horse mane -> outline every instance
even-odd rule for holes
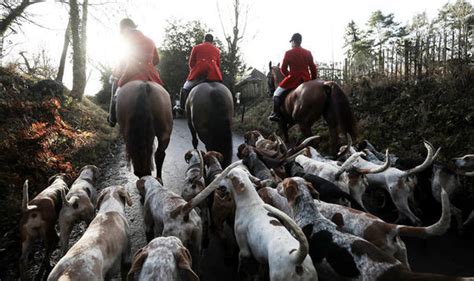
[[[146,82],[141,85],[137,94],[135,109],[128,121],[127,131],[123,133],[126,138],[127,156],[129,161],[131,160],[133,164],[135,174],[139,177],[150,175],[153,166],[152,161],[153,147],[155,136],[153,121],[153,116],[149,99],[149,94],[151,91],[151,86]]]

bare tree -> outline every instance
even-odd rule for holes
[[[29,54],[25,51],[18,52],[23,60],[23,64],[19,63],[17,64],[18,70],[28,75],[32,76],[46,79],[50,79],[56,75],[57,69],[53,65],[49,56],[46,49],[42,48],[35,53]]]
[[[4,46],[4,42],[7,31],[9,29],[13,30],[12,27],[13,24],[20,24],[20,19],[28,20],[24,13],[25,9],[29,6],[33,4],[39,2],[37,1],[23,0],[18,4],[19,1],[11,0],[2,0],[0,3],[0,64],[3,56]]]
[[[236,78],[243,66],[244,66],[240,55],[239,45],[243,38],[245,33],[247,22],[247,18],[249,9],[248,5],[242,7],[240,1],[241,0],[234,0],[232,8],[233,13],[232,24],[232,30],[231,35],[227,32],[224,25],[221,12],[217,1],[217,7],[222,28],[227,45],[227,49],[223,57],[225,61],[225,65],[227,65],[228,69],[224,69],[224,72],[227,72],[229,81],[228,82],[232,93],[236,92],[235,91]]]
[[[64,74],[65,65],[67,53],[70,42],[70,38],[71,30],[70,25],[71,23],[69,19],[65,32],[63,47],[59,64],[58,71],[56,78],[56,81],[61,82],[63,78]]]
[[[11,25],[19,20],[23,15],[25,9],[29,6],[35,3],[38,3],[39,1],[22,0],[18,5],[18,1],[4,0],[0,5],[0,10],[2,14],[2,18],[0,20],[0,36],[4,34]]]
[[[73,84],[71,92],[71,96],[77,99],[81,100],[84,93],[87,78],[86,77],[86,52],[85,48],[86,44],[86,36],[85,38],[87,23],[87,9],[88,1],[84,0],[82,7],[82,18],[79,14],[79,6],[77,0],[70,0],[69,4],[70,12],[70,24],[72,40],[73,58]]]

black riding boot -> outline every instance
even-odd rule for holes
[[[173,109],[180,112],[180,113],[184,113],[185,109],[185,106],[188,95],[190,91],[190,90],[183,88],[182,87],[180,94],[180,105],[175,105],[175,107]]]
[[[110,127],[115,127],[117,121],[116,116],[116,98],[115,95],[112,99],[109,109],[109,115],[107,119],[108,122]]]
[[[271,114],[268,118],[270,121],[279,122],[281,118],[281,113],[280,109],[281,101],[281,97],[279,96],[273,96],[273,110]]]
[[[180,98],[180,105],[182,110],[185,110],[185,106],[187,99],[188,96],[190,91],[189,89],[182,88]]]

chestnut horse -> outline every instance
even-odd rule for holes
[[[339,142],[339,128],[344,134],[349,133],[354,139],[356,135],[355,119],[347,98],[340,87],[333,81],[312,80],[303,83],[287,94],[281,108],[282,118],[278,125],[284,136],[285,142],[289,142],[288,131],[292,126],[297,124],[305,138],[312,136],[311,127],[322,115],[328,124],[331,140],[331,145],[332,153],[336,154]],[[272,66],[271,61],[269,64],[269,72],[267,76],[270,93],[273,94],[280,81],[284,78],[280,70],[279,66]]]
[[[230,91],[224,84],[217,82],[203,82],[192,89],[188,97],[185,105],[188,124],[189,129],[192,135],[192,143],[194,148],[197,149],[198,143],[198,137],[204,144],[207,151],[216,151],[221,153],[224,157],[223,168],[227,167],[232,162],[232,133],[231,129],[233,112],[234,108],[232,95]]]
[[[167,91],[160,85],[154,82],[130,81],[118,90],[117,95],[117,120],[120,126],[120,130],[125,140],[127,155],[132,163],[135,175],[140,178],[147,175],[151,175],[153,168],[153,155],[155,160],[157,177],[161,179],[161,172],[163,163],[165,156],[165,151],[169,143],[172,130],[173,122],[170,97]],[[155,137],[158,139],[158,146],[154,156],[153,153]]]

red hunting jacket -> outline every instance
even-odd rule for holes
[[[200,44],[193,47],[189,60],[188,65],[189,63],[190,72],[187,78],[188,81],[199,79],[205,79],[211,81],[222,81],[222,75],[220,69],[220,50],[211,43],[205,42]]]
[[[144,35],[139,31],[134,31],[127,36],[128,43],[130,48],[130,53],[126,59],[122,63],[116,76],[120,77],[118,84],[119,88],[128,82],[133,80],[152,81],[157,83],[163,85],[158,72],[155,67],[159,62],[159,58],[156,47],[153,41]]]
[[[316,66],[313,61],[313,58],[311,52],[301,47],[295,47],[285,53],[281,68],[281,72],[285,77],[279,84],[279,86],[285,89],[290,89],[295,88],[300,85],[300,84],[309,80],[313,80],[317,78],[317,70]],[[288,67],[291,69],[288,71]]]

